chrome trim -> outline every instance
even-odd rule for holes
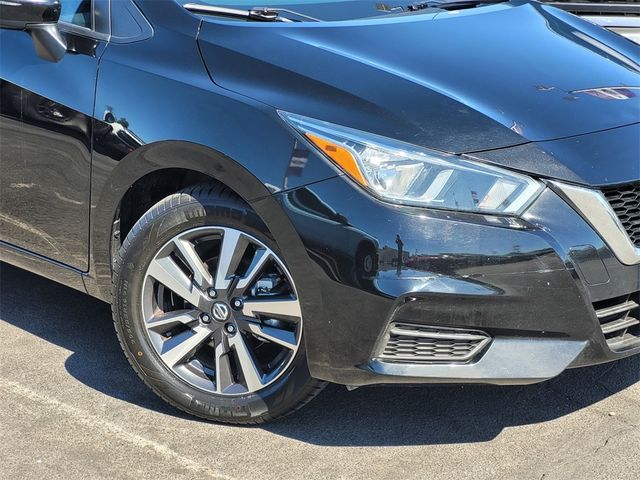
[[[216,302],[213,306],[212,311],[213,317],[218,321],[226,321],[230,316],[230,310],[228,306],[223,302]]]
[[[434,339],[438,340],[440,339],[466,341],[477,341],[481,342],[491,340],[486,334],[479,335],[464,333],[457,333],[455,329],[446,329],[447,333],[419,331],[394,327],[390,331],[391,334],[401,336],[409,336]],[[434,329],[438,329],[438,327],[433,327]],[[462,332],[467,332],[466,330],[462,330]]]
[[[494,339],[478,362],[464,364],[446,363],[420,364],[392,363],[379,359],[374,359],[367,365],[359,367],[382,376],[396,377],[404,383],[474,383],[504,385],[523,385],[537,383],[557,376],[571,365],[585,348],[588,342],[562,339],[499,337]],[[390,378],[382,383],[395,383]]]
[[[640,321],[632,317],[626,317],[628,318],[623,318],[601,325],[601,327],[603,334],[607,335],[615,332],[624,331],[634,326],[639,325]]]
[[[597,190],[570,185],[555,181],[549,181],[548,184],[584,218],[594,229],[609,247],[619,261],[626,265],[633,265],[640,264],[640,249],[633,244],[628,234],[609,203],[603,194]]]
[[[616,305],[596,311],[597,318],[600,319],[607,318],[619,314],[633,310],[639,306],[635,301],[630,300],[626,302],[618,305]]]

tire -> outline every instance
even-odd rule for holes
[[[282,417],[302,407],[321,391],[325,384],[311,377],[308,369],[302,333],[302,317],[295,305],[299,295],[275,243],[257,214],[233,192],[221,185],[208,184],[193,187],[167,197],[152,207],[134,226],[125,239],[114,260],[112,309],[117,336],[128,360],[141,379],[160,397],[182,411],[212,421],[239,424],[256,424]],[[248,305],[259,305],[258,309],[274,309],[279,301],[287,310],[269,313],[267,318]],[[179,284],[175,287],[172,279],[188,278],[196,287],[189,293]],[[233,256],[223,254],[224,245],[233,245]],[[217,269],[223,272],[227,265],[232,275],[215,274]],[[186,347],[202,341],[192,352]],[[196,259],[201,259],[206,268],[202,270]],[[245,293],[241,296],[226,298],[241,291]],[[243,288],[253,274],[251,286]],[[265,256],[264,265],[257,267]],[[176,270],[177,265],[186,277]],[[206,285],[216,286],[205,290]]]

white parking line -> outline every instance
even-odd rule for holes
[[[60,414],[67,416],[89,428],[99,430],[111,436],[140,448],[150,448],[162,456],[201,476],[205,475],[215,480],[234,480],[234,477],[227,476],[213,470],[207,466],[203,465],[192,459],[176,452],[167,446],[131,432],[114,423],[48,396],[44,396],[35,391],[16,382],[0,378],[0,389],[11,395],[17,396],[43,406]]]

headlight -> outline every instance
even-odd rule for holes
[[[521,214],[543,188],[542,184],[529,177],[495,167],[465,160],[458,157],[426,149],[356,130],[280,111],[282,117],[355,181],[381,199],[402,204],[465,211],[513,215]]]

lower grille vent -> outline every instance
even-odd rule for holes
[[[413,363],[467,363],[477,356],[491,342],[491,337],[484,332],[472,330],[454,329],[435,327],[404,323],[393,323],[388,331],[386,343],[383,351],[379,358],[388,362]]]
[[[640,291],[633,294],[605,301],[595,303],[594,307],[601,326],[602,331],[611,350],[618,352],[640,347]]]

